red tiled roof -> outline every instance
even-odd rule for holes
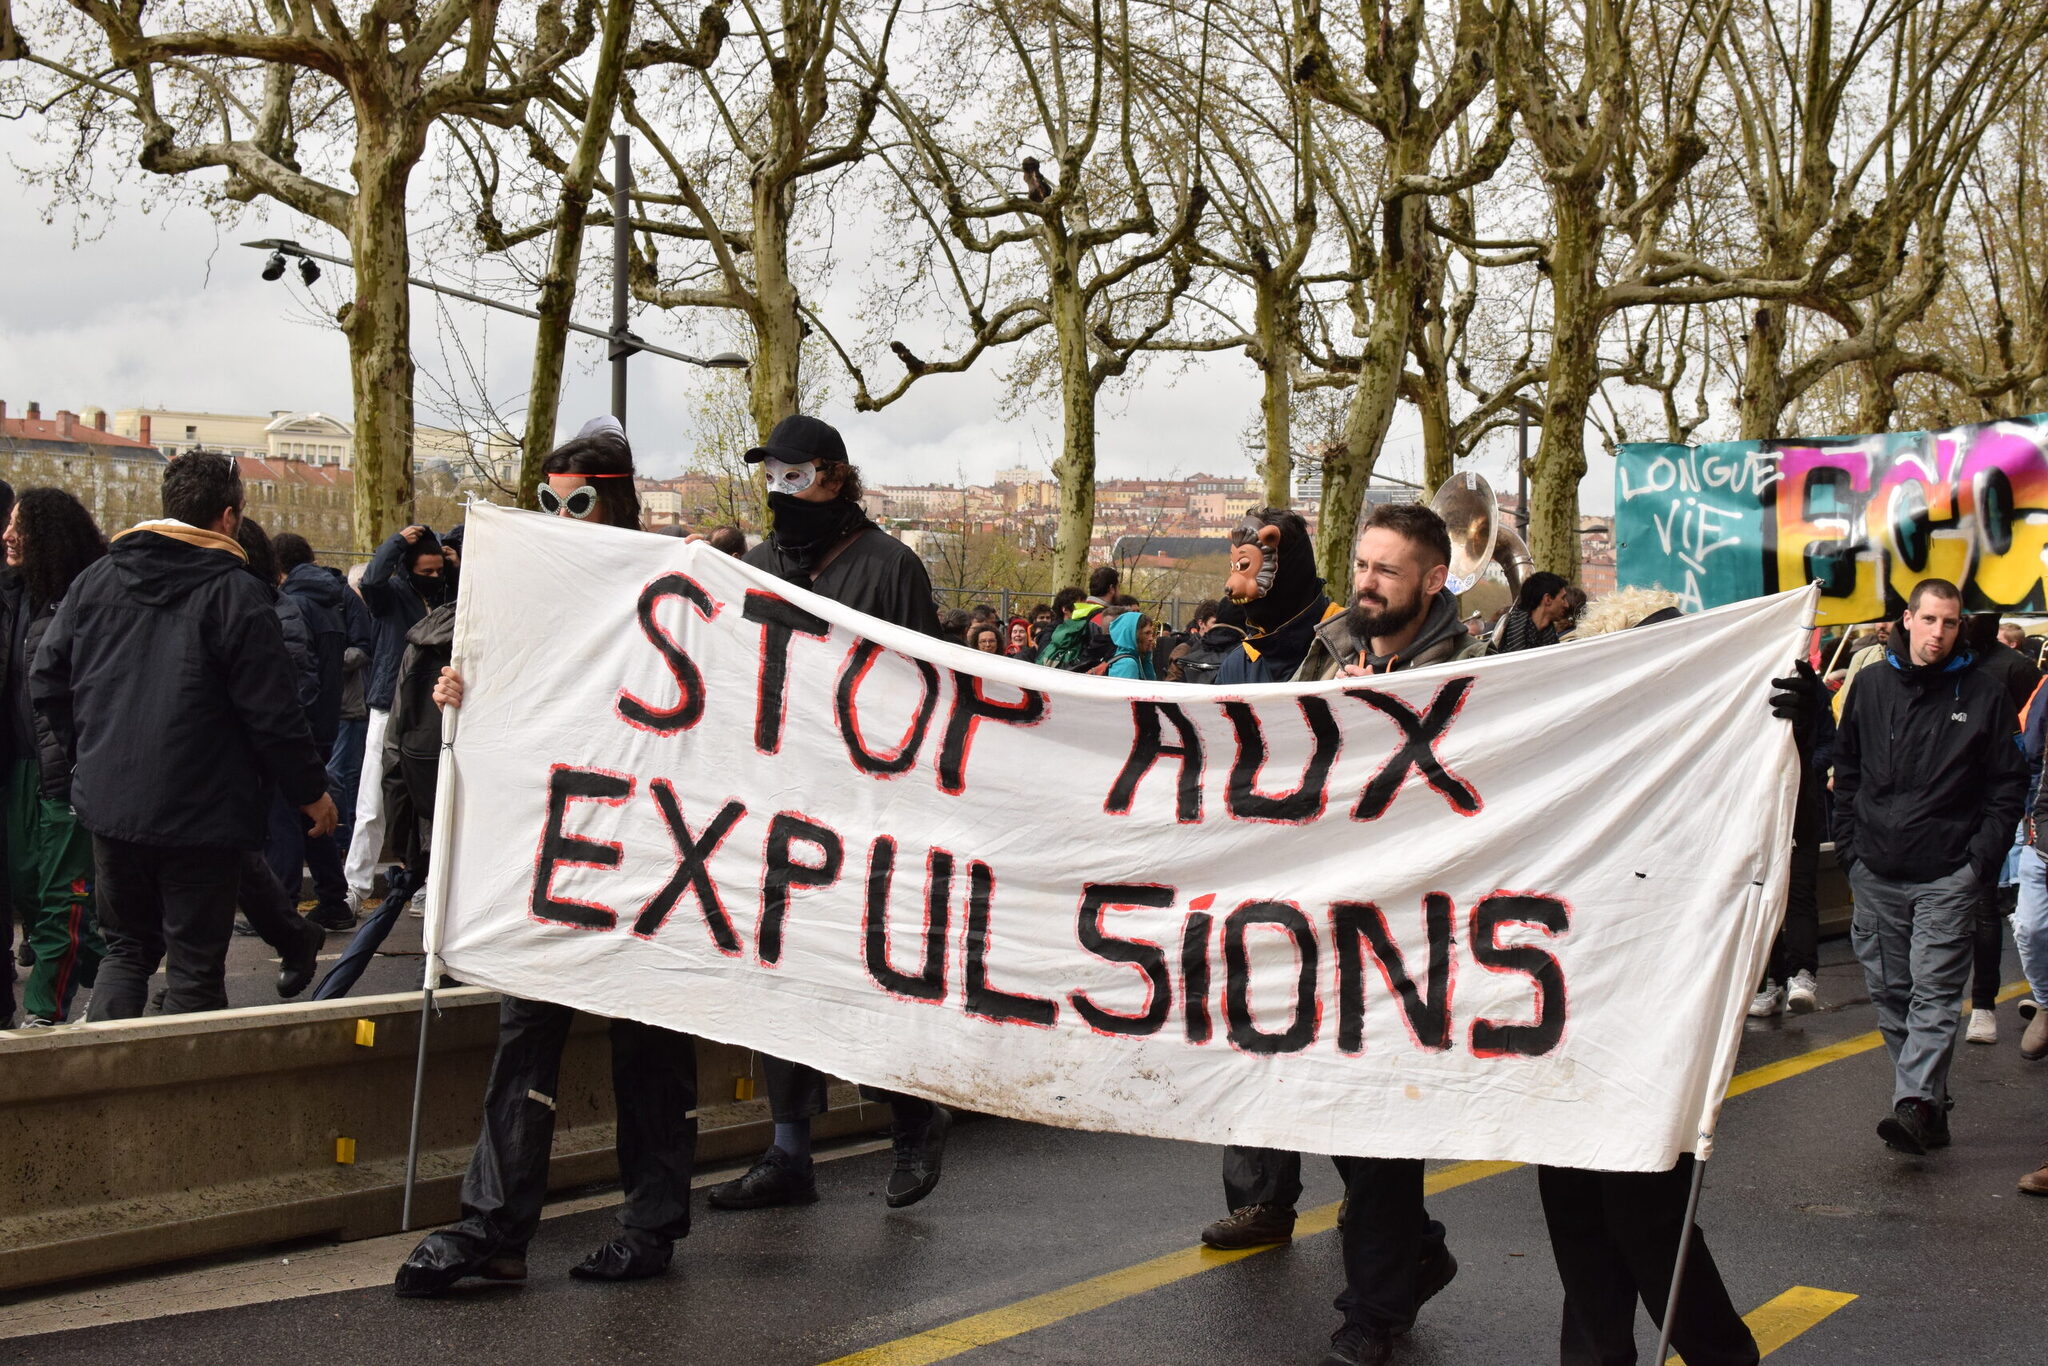
[[[316,465],[297,460],[246,456],[236,456],[238,470],[244,482],[266,482],[314,487],[347,488],[353,485],[353,470],[335,465]]]
[[[73,442],[129,450],[154,451],[155,447],[138,439],[100,430],[82,420],[75,420],[68,434],[63,431],[57,421],[49,419],[13,418],[0,419],[0,435],[16,439],[55,442]]]

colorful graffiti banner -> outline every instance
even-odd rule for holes
[[[1960,584],[1968,610],[2048,612],[2048,413],[1954,429],[1851,437],[1681,445],[1632,442],[1619,447],[1616,492],[1617,577],[1621,586],[1669,588],[1689,612],[1818,582],[1820,623],[1865,622],[1898,615],[1915,582],[1933,576]]]

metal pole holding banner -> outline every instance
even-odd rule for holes
[[[423,935],[424,965],[421,1011],[401,1213],[401,1231],[410,1231],[418,1166],[424,1094],[424,1080],[435,989],[441,970],[440,956],[447,892],[452,876],[452,841],[456,803],[460,794],[453,754],[460,714],[460,707],[443,709],[427,882],[428,901]],[[463,656],[461,588],[459,583],[451,663],[458,666]]]
[[[1703,1184],[1705,1161],[1696,1157],[1685,1211],[1684,1220],[1663,1316],[1659,1341],[1652,1362],[1662,1366],[1669,1354],[1676,1311],[1688,1261]]]

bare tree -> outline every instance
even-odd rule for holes
[[[1374,131],[1382,143],[1377,212],[1379,246],[1371,263],[1369,284],[1351,294],[1355,331],[1362,341],[1343,445],[1325,460],[1316,556],[1324,577],[1334,582],[1345,576],[1364,492],[1401,395],[1411,336],[1431,270],[1429,211],[1432,201],[1471,189],[1497,171],[1512,145],[1511,106],[1502,102],[1483,140],[1455,165],[1447,164],[1444,140],[1492,84],[1504,31],[1508,0],[1459,0],[1442,33],[1432,36],[1425,0],[1403,0],[1398,8],[1362,0],[1344,30],[1326,22],[1321,0],[1297,0],[1295,75],[1316,98]],[[1370,219],[1353,227],[1361,249],[1371,248]]]
[[[4,49],[27,68],[6,93],[42,114],[49,134],[72,147],[58,184],[80,186],[109,142],[148,172],[171,177],[217,172],[220,199],[233,204],[267,197],[345,235],[355,265],[355,295],[338,316],[349,345],[356,433],[355,537],[366,548],[412,518],[413,363],[409,337],[407,194],[437,124],[447,118],[502,122],[591,42],[595,0],[580,0],[567,20],[558,0],[543,0],[525,33],[504,27],[496,0],[379,0],[352,22],[331,0],[267,0],[259,6],[197,0],[167,12],[168,28],[142,0],[74,0],[67,15],[50,14],[32,31],[6,20]]]
[[[905,155],[890,160],[919,220],[940,228],[940,267],[958,293],[972,335],[956,356],[927,362],[897,338],[892,347],[906,372],[893,387],[877,395],[850,356],[858,408],[874,411],[901,399],[920,378],[966,370],[988,351],[1042,333],[1048,341],[1019,371],[1027,381],[1042,375],[1062,403],[1062,449],[1053,467],[1061,495],[1054,562],[1058,583],[1077,584],[1084,580],[1094,520],[1097,416],[1100,394],[1172,322],[1176,303],[1193,279],[1186,251],[1208,197],[1185,158],[1165,157],[1142,133],[1160,124],[1139,107],[1128,0],[1117,0],[1113,21],[1098,0],[1084,13],[1013,0],[978,0],[961,11],[957,42],[987,44],[977,55],[1008,76],[985,102],[978,128],[959,127],[966,119],[937,117],[924,101],[891,87],[888,105],[903,134]],[[1019,147],[1045,151],[1045,158],[1027,154],[1013,166],[1009,159]],[[1169,218],[1156,205],[1168,197],[1175,202]]]

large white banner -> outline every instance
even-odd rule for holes
[[[1790,665],[1814,602],[1809,589],[1582,643],[1378,678],[1236,690],[1091,678],[967,651],[852,613],[697,544],[482,506],[469,521],[454,654],[468,688],[444,771],[434,923],[445,964],[464,981],[734,1043],[963,1107],[1067,1126],[1342,1154],[1535,1161],[1618,1170],[1660,1169],[1706,1142],[1785,890],[1796,765],[1789,727],[1769,717],[1767,680]]]

